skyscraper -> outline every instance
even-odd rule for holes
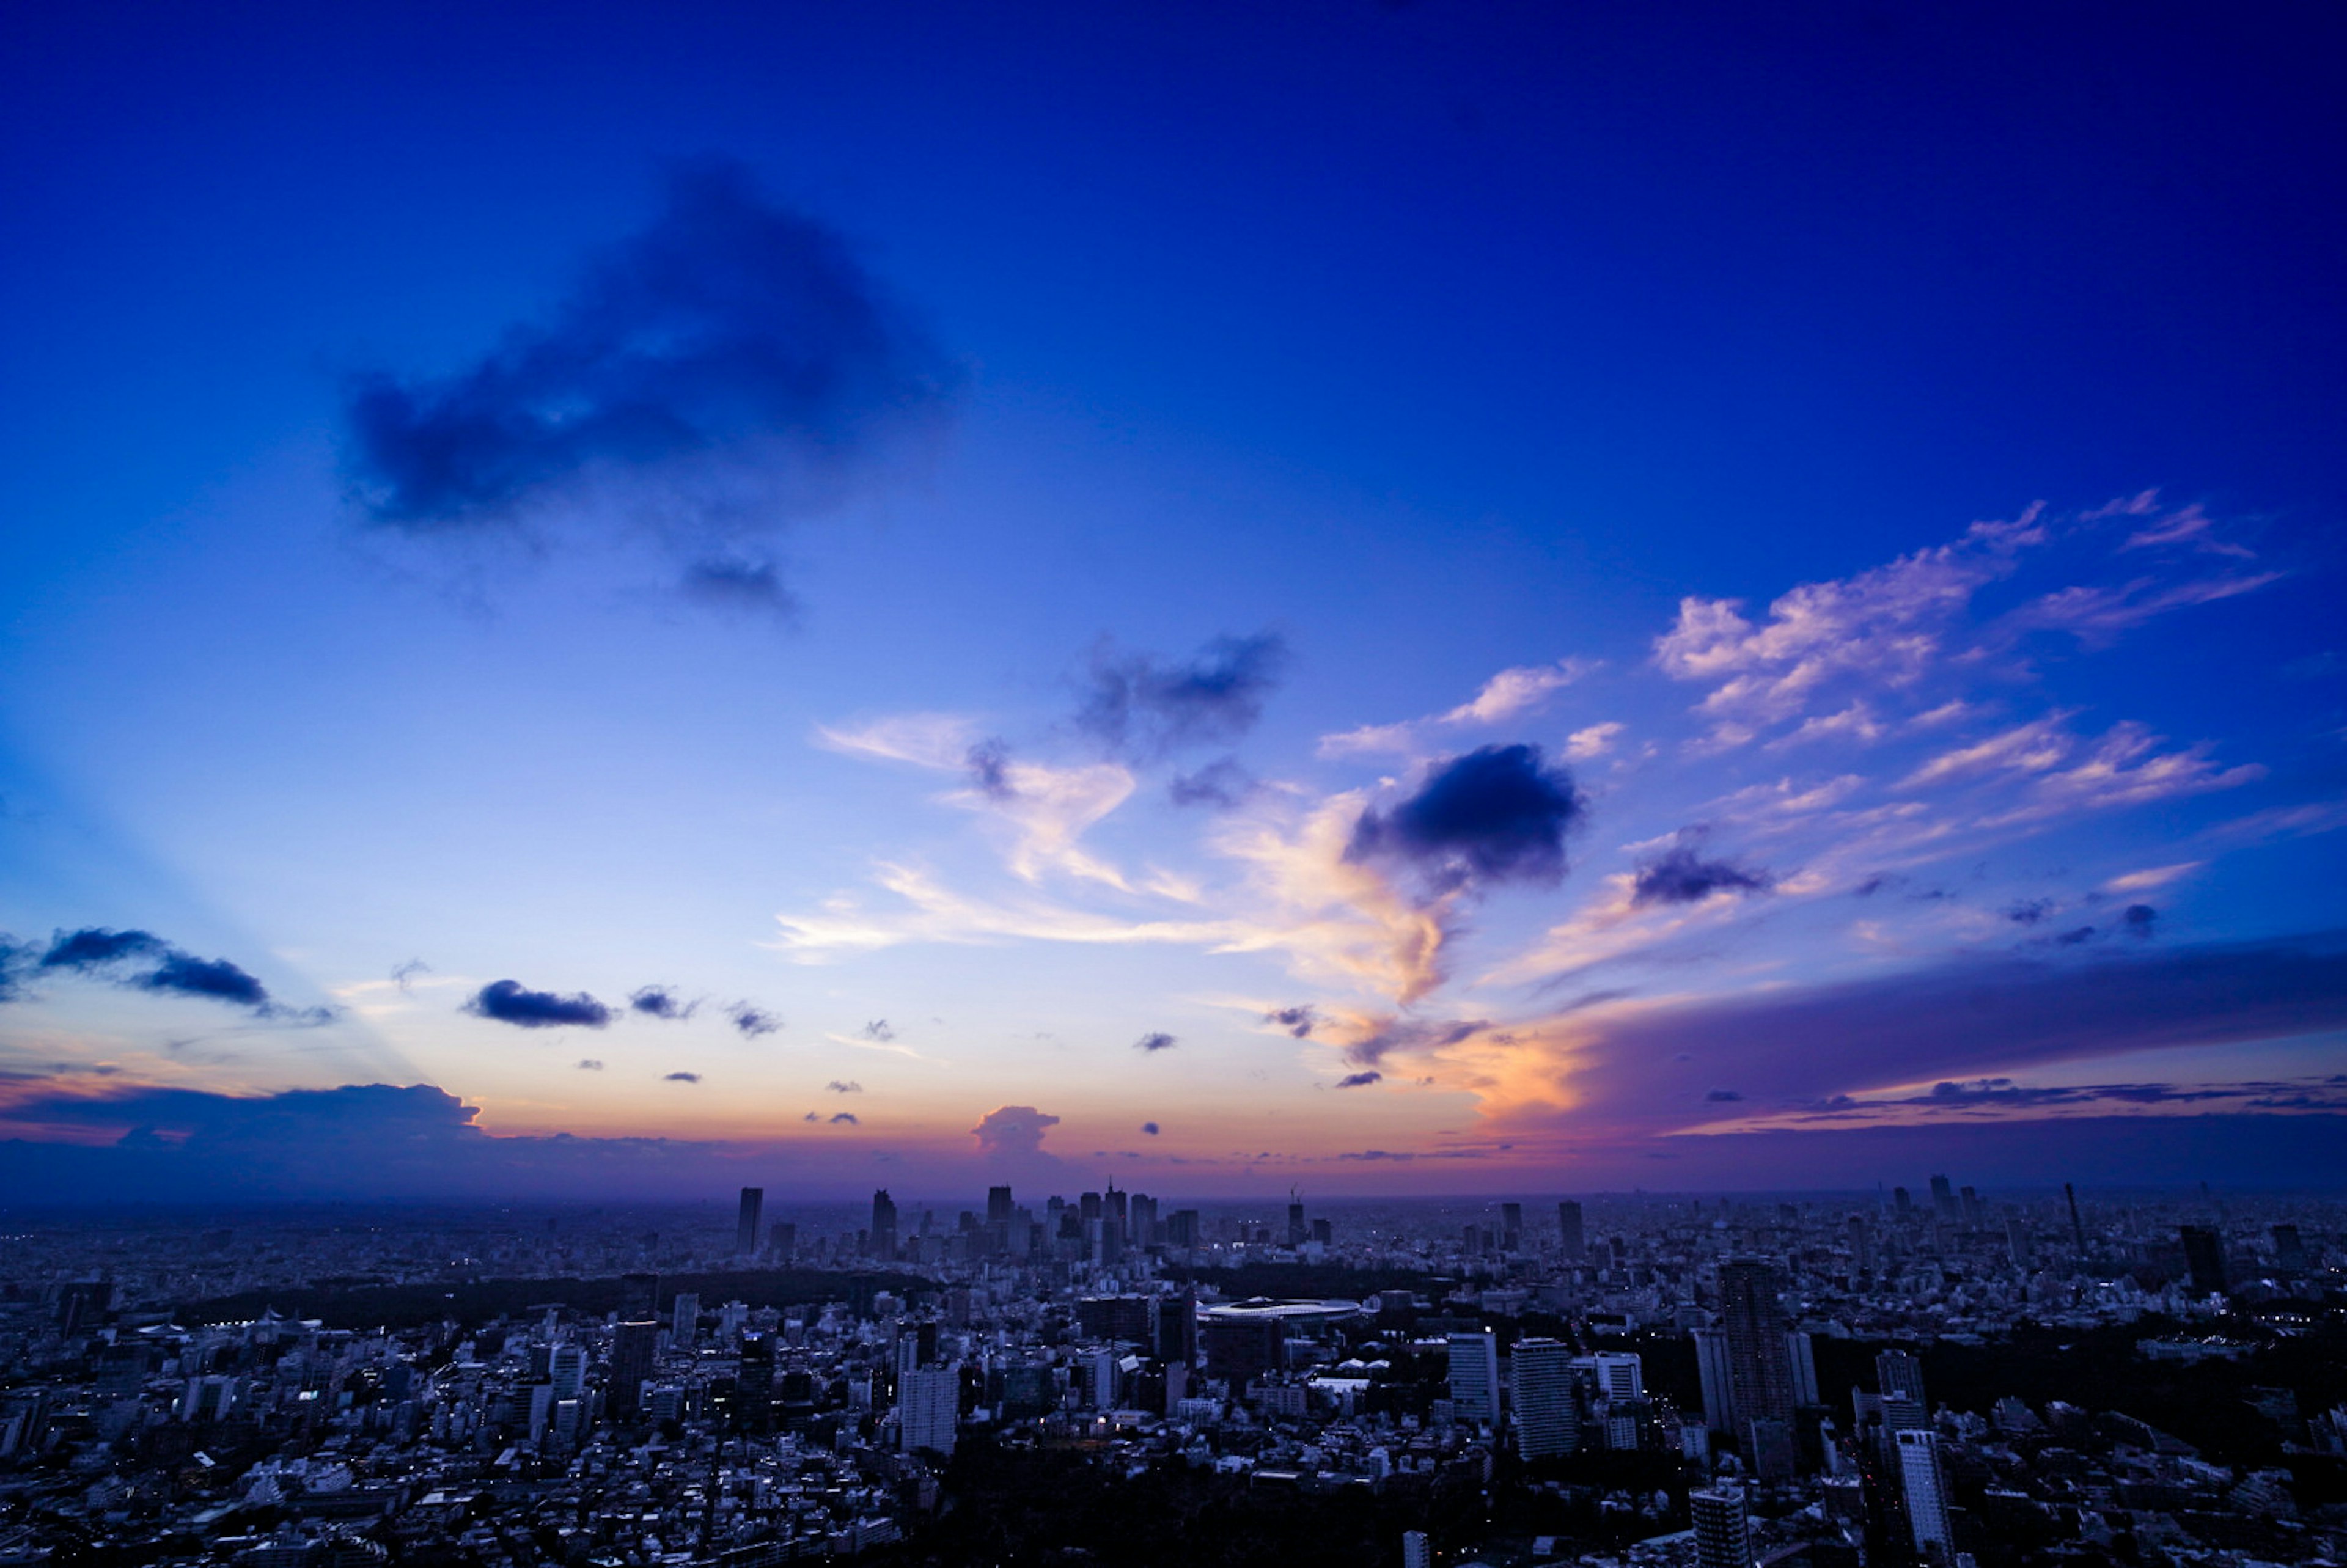
[[[1891,1348],[1877,1354],[1876,1373],[1882,1403],[1883,1424],[1888,1430],[1918,1430],[1929,1427],[1929,1410],[1921,1360],[1910,1352]]]
[[[1792,1422],[1796,1399],[1787,1339],[1788,1326],[1779,1298],[1784,1285],[1781,1271],[1774,1265],[1757,1259],[1736,1259],[1720,1264],[1721,1328],[1726,1337],[1730,1390],[1738,1430],[1756,1419]]]
[[[1567,1259],[1577,1260],[1583,1256],[1585,1249],[1583,1207],[1577,1200],[1563,1200],[1558,1204],[1561,1251]]]
[[[928,1451],[949,1457],[954,1450],[958,1411],[959,1372],[952,1366],[928,1366],[907,1370],[899,1378],[899,1446],[905,1452]]]
[[[2221,1235],[2215,1228],[2195,1225],[2184,1225],[2179,1232],[2191,1286],[2196,1293],[2203,1295],[2223,1291],[2228,1288]]]
[[[1719,1328],[1697,1328],[1692,1334],[1696,1353],[1706,1428],[1717,1434],[1732,1435],[1737,1429],[1727,1336]]]
[[[1500,1385],[1495,1336],[1489,1331],[1449,1334],[1449,1389],[1456,1419],[1496,1427],[1500,1420]]]
[[[1916,1552],[1928,1563],[1945,1564],[1953,1562],[1952,1534],[1945,1478],[1939,1453],[1937,1434],[1925,1430],[1903,1430],[1894,1433],[1900,1482]]]
[[[1518,1339],[1512,1357],[1511,1378],[1518,1454],[1527,1460],[1572,1452],[1578,1446],[1579,1422],[1572,1366],[1572,1348],[1562,1341],[1541,1337]],[[1456,1401],[1457,1350],[1453,1342],[1454,1407]]]
[[[1518,1202],[1505,1202],[1501,1205],[1502,1246],[1505,1251],[1513,1252],[1521,1249],[1522,1232],[1522,1204]]]
[[[869,1238],[870,1250],[874,1256],[885,1260],[894,1260],[897,1254],[897,1209],[886,1188],[876,1191],[873,1198]]]
[[[611,1349],[609,1401],[613,1413],[621,1417],[633,1416],[641,1408],[641,1385],[654,1375],[659,1322],[648,1317],[638,1320],[623,1321],[615,1327]]]
[[[1960,1217],[1959,1204],[1949,1177],[1943,1174],[1936,1174],[1928,1178],[1935,1214],[1942,1220],[1952,1222]]]
[[[1014,1209],[1012,1189],[1010,1185],[997,1185],[989,1187],[988,1198],[987,1221],[989,1226],[1008,1226],[1012,1220]]]
[[[768,1253],[771,1260],[786,1263],[794,1259],[796,1253],[796,1228],[794,1222],[777,1222],[769,1228]]]
[[[1696,1546],[1698,1568],[1752,1568],[1753,1561],[1747,1513],[1742,1491],[1733,1487],[1716,1488],[1689,1493],[1690,1514]]]
[[[740,1189],[737,1227],[736,1254],[745,1256],[754,1255],[758,1248],[763,1215],[763,1188],[745,1186]]]
[[[1402,1540],[1402,1568],[1432,1568],[1432,1557],[1430,1536],[1424,1532],[1412,1530],[1404,1532]]]

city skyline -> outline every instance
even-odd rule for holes
[[[19,242],[0,261],[12,326],[0,414],[0,1182],[38,1200],[740,1199],[743,1238],[800,1199],[1134,1188],[1167,1197],[1918,1189],[2337,1187],[2347,1172],[2347,654],[2340,622],[2347,347],[2341,236],[2305,216],[2347,199],[2335,21],[2302,18],[1737,17],[1331,5],[1246,15],[603,8],[569,25],[514,9],[459,30],[392,9],[21,18],[0,91]]]

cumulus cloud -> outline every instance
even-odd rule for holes
[[[1539,705],[1548,695],[1584,676],[1594,666],[1582,660],[1568,658],[1552,665],[1516,667],[1501,671],[1488,681],[1475,697],[1441,715],[1441,722],[1455,725],[1501,723]]]
[[[1310,1005],[1298,1005],[1272,1010],[1265,1015],[1264,1021],[1280,1027],[1298,1040],[1309,1038],[1318,1020],[1315,1009]]]
[[[1371,1070],[1354,1072],[1340,1079],[1335,1087],[1341,1090],[1373,1085],[1382,1081],[1383,1074],[1376,1071]]]
[[[641,988],[630,995],[629,1007],[637,1014],[666,1020],[688,1020],[698,1009],[699,1001],[687,1002],[671,988],[655,985]]]
[[[1545,764],[1540,746],[1522,744],[1487,746],[1437,764],[1416,792],[1384,812],[1365,809],[1355,825],[1348,857],[1404,863],[1420,871],[1439,889],[1516,882],[1554,884],[1565,871],[1564,837],[1587,809],[1568,772]]]
[[[503,979],[486,985],[464,1005],[464,1010],[487,1019],[523,1028],[583,1027],[601,1030],[611,1021],[613,1010],[584,991],[568,996],[528,989],[516,979]]]
[[[1134,1048],[1145,1053],[1155,1053],[1171,1048],[1179,1043],[1177,1038],[1169,1033],[1159,1031],[1152,1031],[1143,1035],[1134,1043]]]
[[[726,1016],[743,1036],[753,1039],[777,1032],[784,1027],[783,1019],[747,1001],[738,1001],[726,1008]]]
[[[36,965],[40,972],[79,974],[128,989],[217,1001],[248,1009],[256,1017],[308,1023],[330,1022],[333,1015],[330,1009],[292,1009],[273,999],[261,981],[229,960],[200,958],[147,931],[91,928],[56,933]],[[0,1000],[18,995],[29,949],[0,951]]]
[[[594,513],[580,497],[616,494],[697,548],[683,579],[688,593],[723,603],[781,608],[788,600],[770,562],[728,548],[733,538],[829,500],[902,435],[927,425],[944,405],[955,377],[940,354],[866,274],[840,237],[809,218],[765,201],[739,165],[709,161],[672,172],[661,212],[648,229],[598,256],[547,321],[513,327],[493,352],[442,377],[406,378],[378,370],[353,378],[345,403],[345,464],[355,500],[373,523],[417,533],[481,528],[536,516],[568,521]]]
[[[1288,659],[1284,639],[1266,631],[1246,637],[1225,636],[1211,641],[1187,661],[1164,661],[1150,654],[1122,652],[1105,640],[1093,650],[1076,719],[1077,725],[1115,753],[1153,759],[1194,744],[1226,743],[1245,734],[1255,723]]]
[[[1748,869],[1724,859],[1707,858],[1700,852],[1706,835],[1699,829],[1683,830],[1670,847],[1640,862],[1635,874],[1631,901],[1636,906],[1696,904],[1719,894],[1766,892],[1773,886],[1773,878],[1762,871]]]
[[[1027,1105],[1005,1105],[987,1113],[970,1131],[984,1155],[996,1158],[1033,1156],[1040,1153],[1043,1137],[1050,1127],[1059,1124],[1061,1119]]]

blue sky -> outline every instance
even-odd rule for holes
[[[2099,1179],[2300,1179],[2342,1113],[2347,664],[2337,613],[2347,360],[2339,24],[2301,7],[2224,16],[2069,6],[1924,18],[1896,10],[1471,6],[961,8],[253,8],[226,18],[87,8],[11,19],[0,180],[21,240],[0,255],[0,930],[12,932],[0,1065],[26,1173],[169,1155],[227,1183],[264,1164],[238,1128],[431,1128],[565,1192],[652,1179],[630,1162],[662,1138],[664,1180],[971,1184],[988,1169],[1180,1191],[1798,1184],[1898,1177],[1922,1143],[1993,1180],[2043,1179],[2046,1118]],[[422,1099],[285,1095],[372,1083],[436,1086]],[[148,934],[85,962],[76,931]]]

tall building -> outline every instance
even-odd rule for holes
[[[1496,1428],[1500,1420],[1500,1384],[1495,1335],[1489,1331],[1449,1335],[1449,1389],[1456,1418],[1463,1421],[1472,1421]]]
[[[916,1368],[899,1377],[899,1446],[905,1452],[926,1451],[949,1457],[954,1450],[958,1419],[960,1379],[958,1368],[948,1365]]]
[[[659,1276],[655,1272],[637,1271],[622,1274],[619,1313],[622,1320],[650,1318],[655,1316]]]
[[[640,1409],[642,1385],[655,1374],[658,1321],[648,1317],[618,1324],[614,1331],[610,1359],[610,1380],[608,1400],[613,1414],[623,1417],[631,1416]]]
[[[1788,1331],[1786,1337],[1788,1361],[1791,1376],[1793,1396],[1796,1405],[1815,1405],[1821,1401],[1815,1363],[1813,1340],[1809,1333],[1797,1329]]]
[[[1287,1208],[1286,1244],[1291,1247],[1300,1247],[1308,1237],[1309,1232],[1307,1225],[1305,1205],[1301,1201],[1292,1200]]]
[[[2215,1228],[2185,1225],[2179,1232],[2192,1290],[2202,1295],[2224,1291],[2227,1284],[2221,1235]]]
[[[876,1191],[872,1202],[872,1214],[869,1234],[870,1249],[873,1255],[883,1260],[894,1260],[897,1255],[897,1209],[886,1188]]]
[[[762,1225],[764,1188],[745,1186],[740,1189],[737,1227],[736,1254],[745,1256],[754,1255],[758,1249]]]
[[[1638,1354],[1627,1352],[1600,1352],[1588,1358],[1587,1361],[1599,1396],[1610,1401],[1626,1401],[1641,1399],[1645,1397],[1642,1359]]]
[[[583,1391],[587,1360],[585,1348],[574,1343],[553,1346],[549,1358],[548,1379],[558,1399],[578,1399]]]
[[[1572,1364],[1572,1348],[1562,1341],[1539,1337],[1518,1339],[1512,1356],[1511,1380],[1518,1454],[1524,1460],[1570,1453],[1579,1446],[1579,1420]],[[1453,1340],[1453,1400],[1457,1404],[1457,1337]]]
[[[1900,1483],[1916,1553],[1928,1563],[1951,1565],[1955,1561],[1945,1476],[1939,1454],[1937,1434],[1927,1430],[1901,1430],[1894,1434]]]
[[[1910,1352],[1891,1348],[1879,1353],[1876,1358],[1877,1382],[1881,1391],[1882,1419],[1885,1429],[1891,1431],[1928,1429],[1929,1410],[1921,1360]]]
[[[697,1294],[680,1292],[673,1299],[671,1317],[671,1342],[681,1348],[692,1346],[697,1339],[700,1311],[700,1299]]]
[[[1414,1530],[1404,1532],[1402,1540],[1402,1568],[1432,1568],[1432,1556],[1430,1538],[1426,1532]]]
[[[1942,1220],[1952,1222],[1960,1217],[1959,1204],[1949,1177],[1942,1173],[1929,1177],[1934,1214]]]
[[[1561,1250],[1566,1258],[1575,1260],[1582,1258],[1585,1251],[1583,1206],[1577,1200],[1563,1200],[1558,1204]]]
[[[2307,1271],[2308,1258],[2299,1227],[2294,1224],[2283,1223],[2271,1225],[2270,1232],[2278,1268],[2285,1274],[2300,1274]]]
[[[1160,1361],[1189,1367],[1197,1365],[1199,1350],[1198,1326],[1194,1286],[1155,1300],[1155,1355]]]
[[[1501,1205],[1502,1245],[1505,1251],[1513,1252],[1521,1250],[1522,1233],[1522,1204],[1518,1202],[1505,1202]]]
[[[1009,1226],[1012,1219],[1014,1211],[1012,1187],[1007,1184],[989,1187],[987,1222],[990,1225]]]
[[[1720,1264],[1721,1328],[1726,1337],[1731,1397],[1738,1429],[1756,1419],[1791,1422],[1797,1402],[1787,1341],[1788,1327],[1779,1297],[1784,1286],[1782,1273],[1776,1266],[1758,1259],[1735,1259]]]
[[[1747,1512],[1742,1491],[1732,1486],[1689,1492],[1689,1506],[1696,1550],[1697,1568],[1753,1568],[1753,1557]]]
[[[794,1260],[796,1254],[796,1225],[791,1222],[777,1222],[768,1229],[768,1255],[774,1261],[785,1263]]]
[[[1737,1429],[1727,1336],[1719,1328],[1697,1328],[1692,1334],[1696,1347],[1706,1427],[1715,1434],[1732,1435]]]

